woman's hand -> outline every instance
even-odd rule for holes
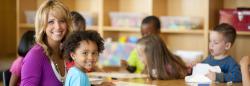
[[[240,61],[240,66],[243,67],[248,67],[249,64],[250,66],[250,57],[248,56],[243,56]]]

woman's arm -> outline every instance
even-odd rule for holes
[[[242,75],[243,85],[244,86],[250,85],[250,73],[249,75],[250,71],[249,73],[250,58],[247,56],[246,56],[242,57],[242,59],[240,61],[241,71]]]
[[[44,70],[43,71],[43,66],[42,66],[44,63],[46,54],[45,56],[43,53],[43,51],[38,51],[40,50],[33,51],[31,50],[26,56],[23,62],[23,65],[21,73],[21,86],[39,86],[39,85],[41,81],[42,73]]]

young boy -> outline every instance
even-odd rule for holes
[[[159,18],[155,16],[149,16],[145,18],[144,18],[141,25],[141,34],[143,37],[147,35],[154,34],[158,34],[160,33],[161,25]],[[122,67],[125,67],[129,72],[134,73],[141,73],[144,69],[144,65],[140,59],[139,60],[138,54],[135,49],[130,53],[128,60],[128,62],[124,61],[126,60],[121,60]]]
[[[229,81],[236,82],[241,82],[241,76],[240,67],[234,59],[228,53],[229,50],[232,46],[235,40],[236,36],[236,32],[234,28],[230,25],[224,23],[217,26],[210,32],[210,36],[209,49],[211,55],[206,58],[202,63],[207,63],[211,65],[212,66],[219,66],[221,69],[222,73],[217,73],[211,72],[206,76],[209,78],[213,81],[226,82],[231,82]]]
[[[243,59],[240,60],[241,71],[242,75],[242,80],[243,86],[249,86],[250,84],[250,73],[249,69],[250,61],[250,57],[249,56],[245,56],[241,58]]]

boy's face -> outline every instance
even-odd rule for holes
[[[230,46],[231,48],[231,44],[230,42],[226,42],[226,40],[223,34],[215,31],[211,31],[209,41],[209,50],[212,56],[217,56],[225,54],[228,49],[229,51]]]
[[[141,28],[141,32],[142,36],[144,36],[152,34],[157,34],[158,33],[157,28],[156,29],[152,23],[147,23],[149,24],[142,24]]]
[[[75,63],[75,66],[81,67],[83,69],[87,69],[85,70],[90,71],[95,66],[97,59],[99,55],[98,48],[97,49],[97,44],[95,42],[91,41],[83,41],[79,42],[81,44],[76,48],[75,52],[73,52],[71,53],[71,57],[72,57]]]

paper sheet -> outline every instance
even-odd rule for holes
[[[197,64],[193,67],[193,71],[191,76],[186,76],[185,79],[186,82],[190,82],[201,83],[210,83],[212,82],[208,77],[204,76],[209,73],[209,71],[215,72],[217,73],[221,73],[221,70],[219,66],[211,66],[208,64],[199,63]]]

